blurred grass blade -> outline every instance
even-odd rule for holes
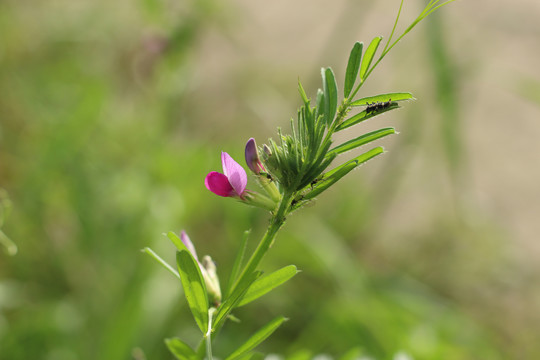
[[[346,142],[330,150],[327,156],[334,154],[340,154],[345,152],[356,148],[389,135],[397,133],[394,128],[383,128],[360,136],[356,138]]]
[[[323,178],[317,182],[318,185],[311,190],[311,191],[304,195],[304,199],[307,200],[311,199],[318,195],[327,189],[355,168],[360,165],[380,154],[384,152],[384,149],[381,147],[377,147],[339,166],[325,174]]]
[[[313,356],[312,351],[305,349],[301,349],[289,355],[288,354],[287,360],[312,360],[313,358]]]
[[[354,348],[350,350],[339,359],[340,360],[353,360],[360,359],[363,354],[363,351],[360,349],[362,348]]]
[[[397,92],[395,93],[390,93],[377,95],[363,98],[356,100],[349,105],[354,106],[366,106],[373,103],[384,102],[392,101],[391,102],[407,100],[414,100],[413,94],[406,92]]]
[[[346,120],[336,127],[336,131],[340,131],[352,126],[376,116],[389,111],[396,109],[400,107],[397,103],[391,103],[388,107],[374,111],[369,112],[369,113],[365,110],[357,114]]]
[[[243,238],[232,269],[229,281],[224,293],[224,298],[226,298],[232,289],[233,286],[236,282],[239,276],[247,246],[248,239],[250,234],[250,229],[244,232]]]
[[[179,279],[180,279],[180,277],[179,273],[164,260],[151,249],[149,247],[145,247],[145,248],[140,251],[142,251],[149,255],[161,265]]]
[[[258,331],[242,345],[235,351],[224,360],[237,360],[247,353],[252,350],[261,343],[273,333],[283,322],[287,320],[285,317],[281,316],[274,319]]]
[[[264,354],[257,352],[253,353],[247,354],[244,356],[242,356],[236,360],[263,360],[267,357]]]
[[[323,86],[325,106],[324,117],[325,123],[330,126],[335,116],[337,108],[338,98],[338,93],[337,86],[334,74],[331,68],[321,69],[321,73],[322,71]]]
[[[248,289],[252,284],[255,281],[261,276],[262,272],[260,271],[256,271],[246,276],[240,281],[234,290],[225,300],[219,307],[216,314],[212,330],[218,329],[229,314],[242,298]]]
[[[367,48],[365,52],[363,60],[361,64],[360,73],[360,77],[362,83],[365,79],[366,74],[375,54],[378,47],[382,39],[382,37],[375,37],[371,42]]]
[[[176,359],[181,360],[200,360],[194,350],[178,338],[173,338],[169,339],[165,339],[165,343],[170,352],[174,355]]]
[[[258,279],[248,288],[246,292],[242,298],[235,307],[239,307],[245,305],[258,298],[264,295],[275,288],[284,283],[290,279],[298,273],[297,267],[293,265],[289,265],[274,272],[267,275],[262,276]]]
[[[363,43],[359,42],[356,42],[351,50],[347,66],[344,87],[344,97],[347,98],[350,94],[355,83],[359,71],[362,53],[363,47]]]
[[[6,235],[0,229],[0,244],[3,248],[4,246],[4,250],[9,256],[13,256],[17,254],[18,250],[18,248],[16,244]]]
[[[178,252],[177,253],[177,263],[186,299],[197,324],[201,330],[203,334],[206,334],[208,329],[208,307],[209,309],[207,290],[198,264],[191,254],[188,250],[183,250]]]

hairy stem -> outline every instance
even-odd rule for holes
[[[212,307],[212,308],[209,309],[208,314],[209,316],[208,331],[205,335],[206,351],[207,359],[209,360],[213,360],[212,351],[211,335],[212,327],[212,321],[213,315],[216,309]]]
[[[271,218],[269,226],[265,234],[259,243],[256,249],[247,263],[241,275],[236,282],[234,288],[247,276],[255,271],[273,242],[277,233],[285,221],[285,217],[289,208],[293,194],[285,193],[282,198],[278,209]]]

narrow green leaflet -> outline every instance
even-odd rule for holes
[[[379,103],[400,101],[407,100],[414,100],[413,94],[406,92],[397,92],[395,93],[390,93],[377,95],[363,98],[356,100],[349,105],[354,106],[367,106],[374,103]]]
[[[337,86],[334,74],[331,68],[321,69],[322,76],[325,106],[324,117],[325,123],[330,126],[335,116],[337,109],[338,97],[338,93]]]
[[[303,87],[299,79],[298,84],[298,90],[304,103],[305,104],[309,103],[309,100]]]
[[[200,360],[194,350],[178,338],[172,338],[170,339],[165,339],[165,343],[170,352],[174,355],[176,359],[181,360]]]
[[[171,231],[167,233],[167,236],[179,251],[185,250],[189,252],[189,250],[184,244],[178,236],[173,232]]]
[[[397,133],[394,128],[383,128],[360,136],[356,138],[346,142],[330,150],[328,155],[333,154],[340,154],[345,152],[356,148],[389,135]]]
[[[384,152],[384,148],[379,146],[368,151],[358,156],[339,166],[331,170],[324,174],[323,179],[330,179],[336,177],[340,171],[344,168],[353,164],[356,166],[358,166],[362,164],[376,156]]]
[[[317,117],[318,117],[324,114],[325,110],[325,101],[324,92],[320,89],[318,89],[317,93],[316,102],[317,106],[316,107],[317,113]]]
[[[357,157],[345,163],[326,173],[322,179],[318,181],[316,186],[310,191],[304,195],[303,199],[308,200],[313,198],[321,193],[327,189],[355,168],[360,165],[380,154],[384,152],[384,150],[381,146],[368,151]]]
[[[177,252],[177,263],[186,299],[197,324],[201,330],[203,334],[206,334],[208,329],[208,310],[209,308],[207,290],[198,264],[191,254],[186,250]]]
[[[359,42],[356,42],[353,47],[350,54],[346,70],[345,82],[344,87],[344,97],[347,98],[352,90],[357,77],[360,66],[363,47],[363,43]]]
[[[357,114],[346,120],[336,127],[336,131],[340,131],[352,126],[376,116],[389,111],[396,109],[400,107],[397,103],[391,103],[390,105],[382,109],[377,110],[368,112],[369,111],[365,110]]]
[[[250,232],[249,230],[244,232],[243,238],[236,257],[227,287],[224,293],[224,298],[226,298],[232,289],[233,286],[236,282],[240,273],[245,253]]]
[[[252,350],[272,334],[287,318],[281,316],[276,318],[259,330],[249,339],[235,351],[224,360],[237,360],[247,353]]]
[[[233,292],[229,295],[219,307],[215,316],[214,321],[213,327],[212,331],[219,328],[223,322],[232,310],[242,298],[248,289],[252,284],[256,280],[261,276],[262,272],[260,271],[255,271],[242,279],[235,288]]]
[[[382,39],[382,37],[375,37],[371,42],[367,48],[364,55],[360,70],[360,78],[362,82],[365,80],[365,77],[371,63],[373,59],[377,49]]]
[[[245,305],[258,298],[264,295],[273,289],[289,280],[298,273],[296,266],[290,265],[271,273],[267,275],[262,276],[258,279],[248,288],[246,292],[242,298],[235,307],[239,307]]]
[[[149,247],[145,247],[145,248],[140,251],[142,251],[149,255],[167,270],[170,272],[180,280],[180,276],[176,270],[172,267],[164,260],[151,249]]]

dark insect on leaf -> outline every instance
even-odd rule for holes
[[[366,113],[367,114],[381,110],[389,107],[392,103],[391,99],[390,99],[386,102],[375,102],[370,104],[370,103],[367,104]]]

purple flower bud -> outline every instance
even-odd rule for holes
[[[250,138],[246,144],[245,151],[245,157],[246,163],[250,170],[258,176],[261,172],[267,172],[260,160],[258,154],[256,143],[254,138]]]

